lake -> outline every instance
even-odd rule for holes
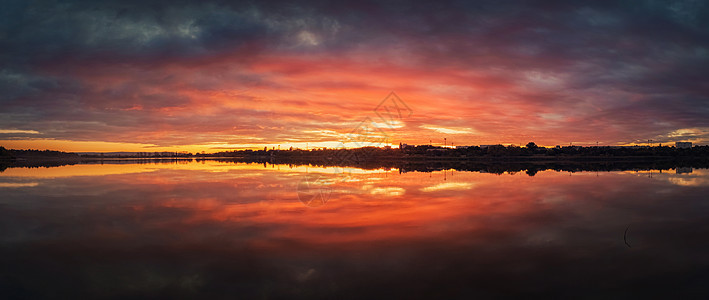
[[[402,172],[397,169],[365,169],[186,160],[174,162],[83,164],[46,168],[10,168],[0,173],[0,298],[93,298],[324,299],[427,298],[456,299],[545,296],[567,298],[705,298],[709,293],[709,170],[684,168],[647,171],[574,172],[540,171],[533,176],[520,172],[489,173],[456,171]]]

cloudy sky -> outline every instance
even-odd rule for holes
[[[584,145],[687,141],[709,143],[709,4],[705,1],[438,1],[428,4],[399,1],[353,1],[341,4],[324,1],[158,1],[154,0],[102,1],[50,1],[0,0],[0,145],[11,148],[46,148],[73,151],[154,151],[166,149],[215,152],[224,149],[255,147],[355,146],[359,143],[443,143],[443,138],[456,145],[536,142],[542,145]],[[393,90],[399,98],[386,98]]]

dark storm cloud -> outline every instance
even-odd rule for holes
[[[288,38],[305,28],[323,35],[334,30],[344,30],[346,35],[328,43],[329,47],[346,46],[364,42],[372,43],[403,42],[427,52],[427,57],[452,54],[454,60],[465,61],[477,54],[495,54],[501,60],[514,64],[526,60],[525,65],[548,62],[556,63],[581,59],[616,61],[623,58],[639,62],[651,58],[675,61],[685,59],[687,51],[695,51],[706,60],[705,48],[709,42],[709,21],[706,5],[692,1],[630,1],[619,4],[606,4],[602,1],[537,1],[501,4],[493,1],[420,3],[364,1],[345,5],[304,1],[297,4],[288,2],[168,1],[9,1],[5,4],[2,26],[3,65],[33,65],[67,58],[77,61],[99,59],[172,59],[208,55],[221,51],[233,51],[237,48],[252,43],[265,48],[288,47]],[[540,62],[526,61],[530,56],[547,58]],[[455,53],[466,49],[469,53]]]
[[[252,41],[272,47],[283,43],[286,37],[303,28],[325,31],[344,26],[349,28],[348,35],[338,43],[370,41],[386,42],[381,37],[404,41],[415,39],[434,41],[447,36],[462,38],[439,46],[445,49],[470,48],[469,43],[479,40],[478,51],[495,52],[501,50],[505,55],[516,54],[521,57],[541,53],[555,53],[558,59],[576,59],[583,58],[612,59],[637,57],[667,46],[703,47],[707,45],[707,6],[691,1],[658,2],[654,1],[629,1],[624,4],[608,5],[598,1],[529,2],[501,4],[490,1],[479,1],[469,4],[454,1],[419,4],[403,2],[359,2],[347,5],[304,1],[297,4],[285,2],[231,2],[137,1],[66,1],[62,2],[46,1],[10,1],[6,6],[3,27],[3,59],[7,62],[37,63],[44,59],[62,58],[69,53],[78,59],[109,54],[122,57],[167,55],[184,56],[204,54],[222,49],[229,50]],[[620,51],[624,41],[629,51]]]
[[[24,1],[11,1],[6,6],[2,45],[4,50],[1,57],[4,65],[34,66],[46,63],[60,63],[55,60],[68,60],[75,63],[97,60],[123,62],[181,59],[215,54],[224,51],[233,51],[250,45],[257,48],[278,46],[295,31],[305,28],[316,30],[327,30],[328,22],[317,16],[310,15],[303,9],[288,4],[282,9],[270,10],[271,6],[248,2],[232,3],[202,1],[191,3],[183,1],[37,1],[28,4]]]

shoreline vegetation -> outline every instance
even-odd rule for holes
[[[485,147],[447,148],[426,145],[401,148],[389,148],[367,147],[351,149],[332,149],[322,148],[306,150],[299,149],[279,150],[274,149],[226,151],[208,154],[200,153],[195,154],[182,152],[94,153],[71,153],[47,150],[16,150],[0,147],[0,172],[12,167],[50,167],[66,165],[102,163],[110,164],[125,163],[162,163],[213,160],[224,162],[243,162],[265,164],[281,164],[295,166],[352,167],[365,169],[396,168],[401,172],[428,172],[451,169],[461,171],[476,171],[492,173],[517,172],[525,172],[531,176],[542,170],[571,171],[666,170],[675,170],[679,173],[686,172],[692,168],[709,168],[709,146],[697,146],[685,149],[665,146],[645,146],[623,147],[595,146],[589,147],[573,146],[546,148],[529,143],[524,147],[495,145]]]

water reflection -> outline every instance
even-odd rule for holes
[[[704,198],[709,191],[709,174],[705,168],[689,172],[661,171],[568,172],[540,171],[532,177],[522,172],[488,173],[455,171],[407,172],[386,168],[371,170],[303,167],[206,161],[169,164],[79,165],[42,169],[8,169],[0,175],[0,287],[3,294],[13,297],[58,297],[285,298],[487,298],[505,296],[612,297],[616,298],[706,295],[709,270],[706,235],[709,231],[709,206]],[[299,198],[299,184],[307,173],[328,189],[328,199],[316,207],[306,206]]]

